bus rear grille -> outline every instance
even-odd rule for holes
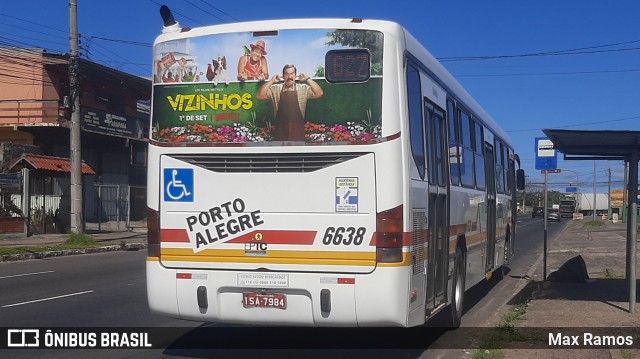
[[[283,173],[311,172],[350,160],[361,156],[362,154],[349,153],[329,154],[253,154],[249,155],[239,154],[227,154],[223,155],[213,154],[197,154],[171,155],[171,157],[214,172],[237,173],[249,173],[253,172],[268,173],[284,172]]]
[[[412,240],[413,274],[425,274],[425,267],[426,251],[425,244],[427,241],[427,219],[425,210],[417,210],[413,212],[413,223]]]

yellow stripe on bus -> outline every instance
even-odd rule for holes
[[[231,250],[215,249],[204,250],[200,252],[194,253],[192,249],[184,248],[161,248],[161,255],[163,258],[168,255],[171,256],[182,256],[195,258],[198,257],[227,257],[240,258],[249,257],[270,258],[274,257],[281,258],[299,258],[322,259],[338,259],[342,260],[346,259],[361,260],[375,260],[376,252],[356,252],[334,251],[303,251],[281,250],[266,250],[266,256],[255,256],[247,255],[244,249]]]
[[[408,253],[403,253],[403,258],[401,262],[387,263],[376,263],[376,258],[375,253],[361,252],[329,252],[332,257],[327,257],[327,252],[293,251],[268,251],[268,256],[249,256],[245,255],[243,250],[207,250],[210,254],[204,255],[199,253],[194,255],[190,249],[162,249],[161,261],[180,262],[195,262],[204,263],[208,262],[237,263],[260,263],[285,264],[318,265],[359,266],[398,267],[411,265],[411,255]],[[215,252],[216,256],[210,253]]]
[[[191,256],[187,257],[183,256],[166,256],[162,255],[162,261],[181,262],[198,262],[202,263],[207,262],[236,263],[263,263],[267,262],[273,264],[293,264],[316,265],[330,265],[353,266],[375,266],[375,261],[356,260],[344,259],[306,259],[294,258],[270,257],[258,257],[254,256],[240,257],[197,257]]]

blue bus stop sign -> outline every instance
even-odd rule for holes
[[[536,144],[535,149],[536,153],[535,162],[535,170],[553,170],[557,169],[557,151],[554,147],[552,141],[547,138],[543,137],[538,137],[534,139]]]

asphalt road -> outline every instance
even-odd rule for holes
[[[146,297],[145,263],[146,251],[120,252],[53,258],[0,264],[0,327],[10,328],[43,327],[184,327],[186,331],[203,323],[177,320],[154,315],[149,312]],[[462,327],[482,327],[494,322],[496,313],[513,297],[514,292],[542,252],[543,234],[543,220],[526,217],[518,220],[518,241],[515,248],[516,252],[509,265],[510,270],[504,280],[483,282],[469,291],[465,298],[465,314],[462,321]],[[48,357],[84,357],[91,356],[96,358],[161,357],[213,357],[221,359],[232,358],[284,358],[293,357],[318,358],[322,357],[347,358],[359,357],[366,358],[423,358],[439,356],[437,352],[422,349],[410,350],[185,350],[178,349],[152,350],[145,349],[128,350],[40,350],[36,354],[44,354]],[[1,357],[33,357],[33,350],[0,351]],[[548,237],[553,238],[565,223],[548,223]],[[442,331],[439,338],[429,338],[424,341],[429,343],[447,339],[456,331],[448,332]],[[249,337],[247,347],[251,346]]]
[[[3,326],[52,326],[56,327],[77,326],[97,327],[106,326],[153,326],[166,324],[169,320],[151,315],[146,304],[146,290],[145,267],[146,251],[82,255],[0,264],[0,285],[3,289],[0,293],[0,316]]]
[[[468,339],[463,336],[469,334],[476,334],[475,328],[489,328],[494,327],[501,322],[505,307],[526,284],[530,278],[534,264],[542,258],[544,239],[544,221],[538,218],[534,219],[529,216],[520,216],[517,222],[517,241],[514,248],[514,256],[510,259],[506,274],[502,280],[494,280],[484,281],[473,287],[466,292],[464,305],[465,309],[461,324],[462,330],[445,332],[432,343],[431,347],[452,347],[451,343],[459,343]],[[422,353],[419,357],[420,359],[433,358],[472,358],[472,353],[462,350],[441,350],[431,349]],[[549,241],[561,232],[568,220],[558,222],[547,222],[547,237]]]
[[[498,309],[511,299],[517,290],[526,284],[533,266],[543,252],[544,236],[544,223],[542,219],[534,219],[523,216],[517,222],[517,237],[514,247],[514,256],[510,259],[506,275],[502,281],[491,280],[484,282],[473,288],[467,293],[465,306],[466,310],[461,325],[465,327],[484,327],[493,323],[496,319],[491,316],[498,313]],[[566,223],[566,220],[562,222],[547,222],[547,236],[548,240],[559,234]]]

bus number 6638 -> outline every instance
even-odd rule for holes
[[[366,227],[353,228],[355,227],[328,227],[325,232],[323,239],[323,245],[352,245],[362,245],[366,231]]]

